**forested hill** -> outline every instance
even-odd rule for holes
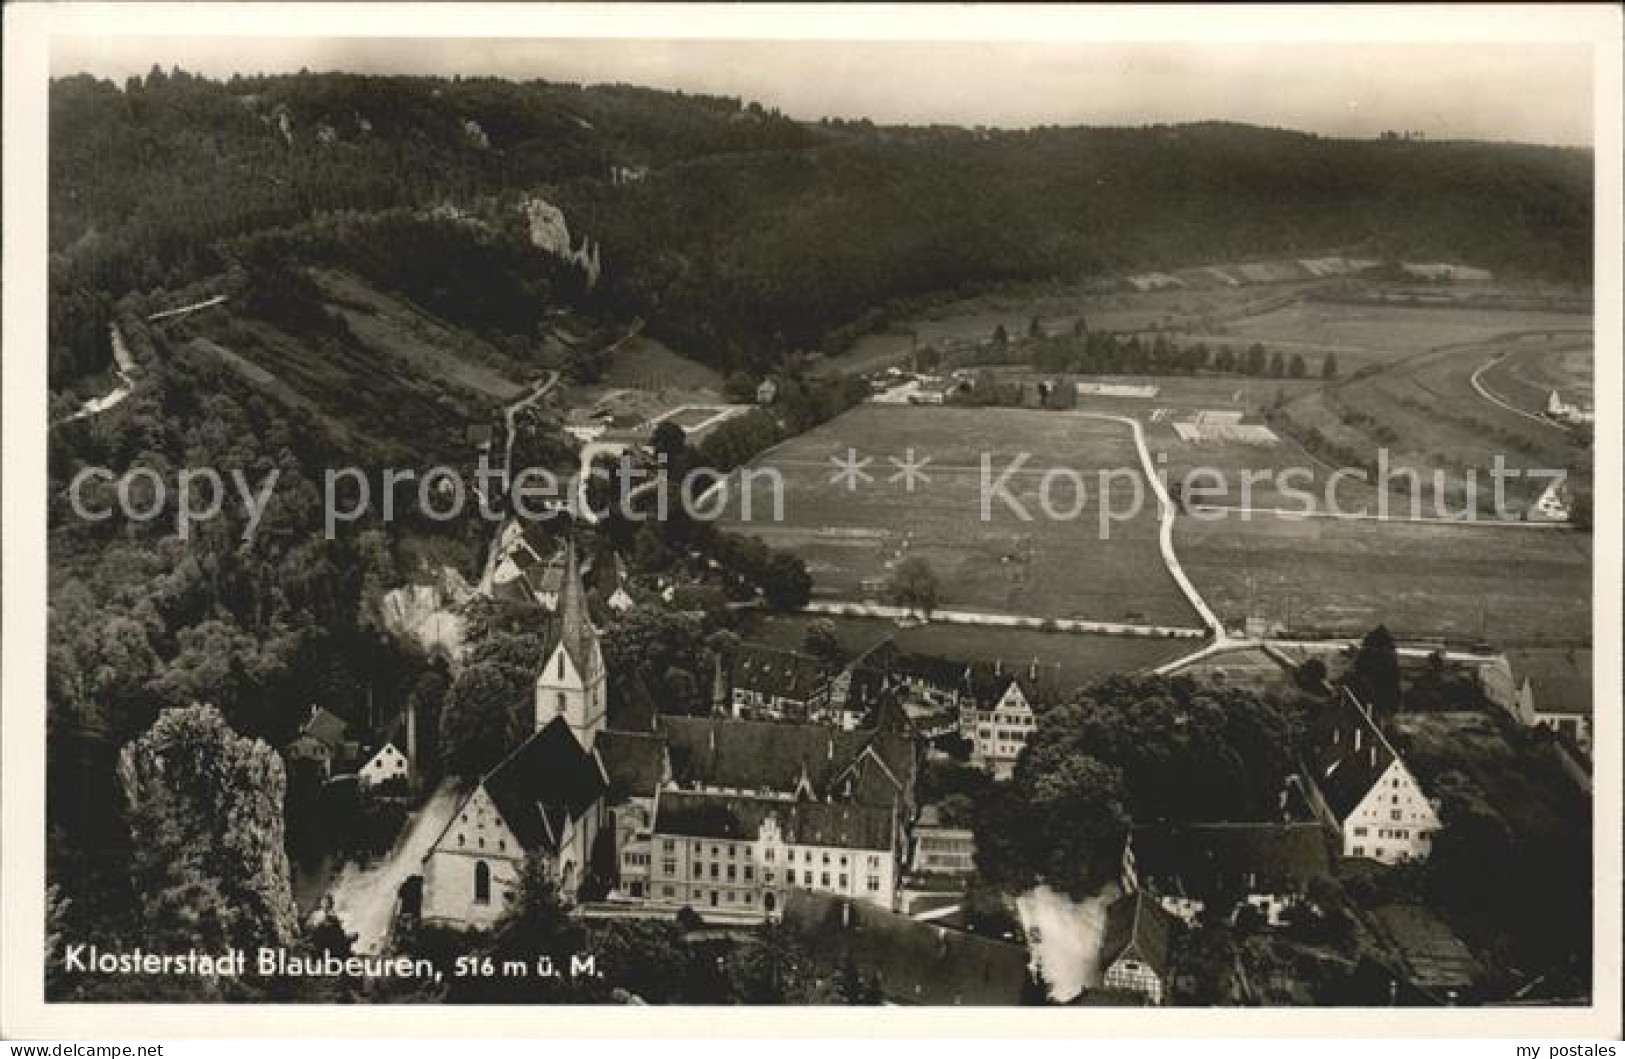
[[[1223,124],[1111,129],[1047,128],[1022,132],[877,127],[867,122],[801,123],[751,103],[626,87],[309,74],[216,81],[159,70],[121,86],[83,76],[55,81],[51,97],[51,231],[53,288],[68,305],[181,286],[240,265],[244,237],[309,222],[324,213],[455,207],[490,212],[537,194],[564,210],[573,237],[590,236],[601,250],[604,271],[589,311],[650,320],[650,329],[718,367],[770,363],[783,349],[837,344],[867,311],[895,299],[1049,276],[1078,277],[1292,251],[1358,246],[1372,253],[1452,258],[1512,273],[1585,283],[1590,277],[1592,158],[1590,151],[1489,144],[1329,140],[1297,133]],[[99,331],[54,310],[53,355]]]

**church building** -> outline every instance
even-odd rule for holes
[[[609,780],[595,745],[606,715],[605,669],[598,638],[590,620],[573,547],[567,543],[564,578],[544,666],[534,686],[534,733],[482,778],[453,815],[423,860],[423,918],[427,922],[486,928],[498,921],[516,890],[526,857],[545,856],[562,895],[574,899],[586,878],[601,828]]]

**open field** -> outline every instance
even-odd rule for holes
[[[1297,301],[1264,314],[1231,320],[1224,332],[1234,345],[1261,341],[1269,349],[1271,342],[1304,343],[1337,351],[1339,373],[1345,377],[1371,364],[1390,363],[1448,344],[1485,341],[1504,333],[1526,331],[1574,332],[1589,329],[1590,319],[1584,315],[1445,307],[1432,308]]]
[[[951,625],[932,623],[902,629],[890,621],[869,618],[831,617],[842,645],[850,657],[889,638],[902,651],[968,662],[1003,662],[1006,666],[1030,665],[1034,660],[1064,688],[1079,687],[1112,673],[1148,669],[1192,652],[1190,642],[1149,637],[1123,637]],[[757,614],[741,632],[747,640],[797,649],[814,616]]]
[[[1473,375],[1497,357],[1537,364],[1542,360],[1585,359],[1584,351],[1556,352],[1561,346],[1538,335],[1453,346],[1423,354],[1364,378],[1352,379],[1289,402],[1283,415],[1300,432],[1318,431],[1326,441],[1319,454],[1343,453],[1361,464],[1375,464],[1380,450],[1386,451],[1390,466],[1417,470],[1427,485],[1428,512],[1471,510],[1494,511],[1493,483],[1489,475],[1497,460],[1520,471],[1564,471],[1584,486],[1591,458],[1578,435],[1495,404],[1473,387]],[[1523,474],[1507,481],[1508,508],[1520,515],[1537,501],[1551,480],[1544,474]],[[1441,491],[1431,488],[1436,477],[1445,486]]]
[[[1573,531],[1332,520],[1293,520],[1269,516],[1207,523],[1181,517],[1175,529],[1175,544],[1186,571],[1229,628],[1241,625],[1249,612],[1296,633],[1358,635],[1383,622],[1400,637],[1476,641],[1482,638],[1497,644],[1587,643],[1591,634],[1591,537]]]
[[[1155,494],[1145,480],[1131,432],[1126,425],[1061,412],[864,405],[776,449],[753,467],[771,468],[783,478],[784,521],[772,522],[769,487],[759,479],[752,491],[752,519],[732,526],[803,557],[814,577],[816,599],[849,601],[877,599],[890,570],[903,558],[919,557],[930,563],[941,580],[940,606],[1049,617],[1191,626],[1196,620],[1166,571],[1157,544],[1159,520]],[[833,460],[849,450],[874,461],[864,472],[874,477],[854,489],[832,482]],[[904,460],[912,449],[916,460],[930,458],[915,492],[908,493],[889,459]],[[1026,521],[991,488],[995,481],[1031,518]],[[1059,468],[1082,477],[1083,504],[1071,480],[1053,477]],[[1101,523],[1108,510],[1119,517],[1102,540]],[[1101,484],[1108,486],[1108,506],[1100,504]],[[737,496],[729,505],[736,520],[741,509]],[[1051,518],[1040,504],[1049,495]]]

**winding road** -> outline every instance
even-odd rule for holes
[[[1501,408],[1552,429],[1567,433],[1569,428],[1544,417],[1519,408],[1500,398],[1487,388],[1480,379],[1482,375],[1501,360],[1506,354],[1502,353],[1483,364],[1470,376],[1470,383],[1477,393],[1486,400]]]

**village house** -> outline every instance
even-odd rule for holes
[[[1587,403],[1571,402],[1565,399],[1557,389],[1549,391],[1545,412],[1548,417],[1570,425],[1589,425],[1594,423],[1595,419],[1594,407]]]
[[[763,379],[756,388],[756,395],[757,403],[761,405],[768,405],[773,403],[777,394],[777,384],[771,379]]]
[[[1478,678],[1487,698],[1523,726],[1546,728],[1570,739],[1578,749],[1588,756],[1592,753],[1593,730],[1592,725],[1593,701],[1590,651],[1582,649],[1542,649],[1509,653],[1496,661],[1479,667]]]
[[[1305,902],[1314,880],[1330,878],[1332,867],[1327,831],[1318,823],[1227,823],[1135,826],[1124,848],[1122,885],[1126,892],[1143,892],[1155,898],[1165,910],[1192,926],[1214,899],[1234,900],[1256,909],[1270,926],[1282,926],[1289,910]]]
[[[322,782],[348,772],[359,752],[359,744],[348,738],[348,723],[324,708],[312,706],[310,715],[302,725],[294,739],[284,746],[283,753],[291,770],[314,773]]]
[[[1012,775],[1016,760],[1037,724],[1031,697],[1036,688],[1035,671],[1026,678],[1002,673],[994,686],[999,689],[992,697],[982,694],[973,696],[968,708],[961,707],[961,731],[972,743],[971,764],[992,773],[998,779],[1007,779]]]
[[[733,659],[730,702],[732,715],[737,718],[764,718],[805,721],[823,713],[830,703],[831,681],[821,662],[809,655],[794,651],[754,644],[745,644]]]
[[[356,772],[358,783],[365,788],[378,788],[398,784],[411,784],[414,778],[413,768],[417,758],[417,719],[414,710],[410,704],[391,721],[381,727],[361,756]]]
[[[1102,985],[1104,989],[1142,996],[1151,1003],[1160,1005],[1165,998],[1169,982],[1171,941],[1176,922],[1157,902],[1141,892],[1122,895],[1108,908],[1102,940],[1100,965],[1104,967]]]
[[[1364,704],[1345,687],[1312,721],[1303,792],[1314,814],[1338,834],[1344,857],[1373,859],[1388,864],[1427,859],[1431,851],[1432,838],[1443,827],[1436,807],[1410,768],[1401,759]]]

